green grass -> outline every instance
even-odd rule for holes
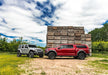
[[[103,58],[108,58],[108,52],[105,52],[101,53],[92,53],[92,57]]]
[[[108,53],[107,52],[103,54],[101,53],[93,53],[92,57],[102,58],[103,59],[99,59],[92,61],[90,61],[87,63],[93,67],[95,67],[98,71],[96,72],[100,73],[103,73],[104,70],[108,70]],[[108,72],[104,72],[107,73],[108,75]]]
[[[23,72],[23,70],[20,70],[18,67],[18,65],[25,63],[25,61],[31,59],[27,57],[26,56],[18,57],[17,58],[17,54],[13,54],[5,52],[6,53],[1,53],[0,51],[0,75],[20,75],[21,72]]]

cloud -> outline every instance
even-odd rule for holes
[[[72,26],[84,26],[86,31],[86,33],[96,28],[99,28],[103,26],[102,24],[108,19],[108,9],[107,11],[108,4],[107,6],[108,1],[106,0],[67,0],[69,1],[64,0],[65,3],[64,4],[62,7],[62,9],[56,11],[56,13],[59,18],[59,19],[55,21],[54,25],[57,26],[55,25]]]
[[[8,38],[8,41],[14,39],[12,38],[16,38],[18,40],[19,37],[23,37],[24,41],[27,41],[31,43],[31,44],[35,44],[43,46],[47,45],[46,44],[46,38],[47,30],[47,26],[84,26],[86,34],[87,33],[95,28],[99,28],[102,27],[105,22],[107,21],[108,17],[108,9],[107,11],[108,3],[107,5],[108,1],[106,0],[67,0],[30,0],[0,0],[0,34],[3,36]]]

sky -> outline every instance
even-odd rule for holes
[[[102,25],[108,21],[108,0],[0,0],[0,34],[3,38],[4,37],[8,38],[8,41],[12,41],[14,39],[19,39],[19,37],[23,37],[23,40],[28,42],[31,44],[35,44],[42,47],[46,46],[46,42],[47,26],[84,26],[85,30],[85,33],[87,33],[96,28],[100,28],[104,26]]]

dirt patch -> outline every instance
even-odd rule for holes
[[[87,65],[87,61],[99,59],[97,58],[89,57],[84,60],[74,59],[71,57],[57,57],[56,59],[52,60],[51,60],[46,57],[42,58],[34,58],[34,59],[29,61],[29,64],[28,62],[24,64],[19,66],[20,68],[25,70],[25,73],[21,74],[24,75],[97,75],[94,69],[95,68],[91,68],[87,66],[85,65]],[[102,75],[101,73],[100,75]]]

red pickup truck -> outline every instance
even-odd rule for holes
[[[78,58],[82,60],[83,60],[87,57],[86,56],[90,54],[90,52],[88,46],[84,44],[62,44],[58,47],[54,48],[47,48],[45,51],[45,55],[48,56],[49,59],[53,59],[57,56],[73,56],[74,58]]]

